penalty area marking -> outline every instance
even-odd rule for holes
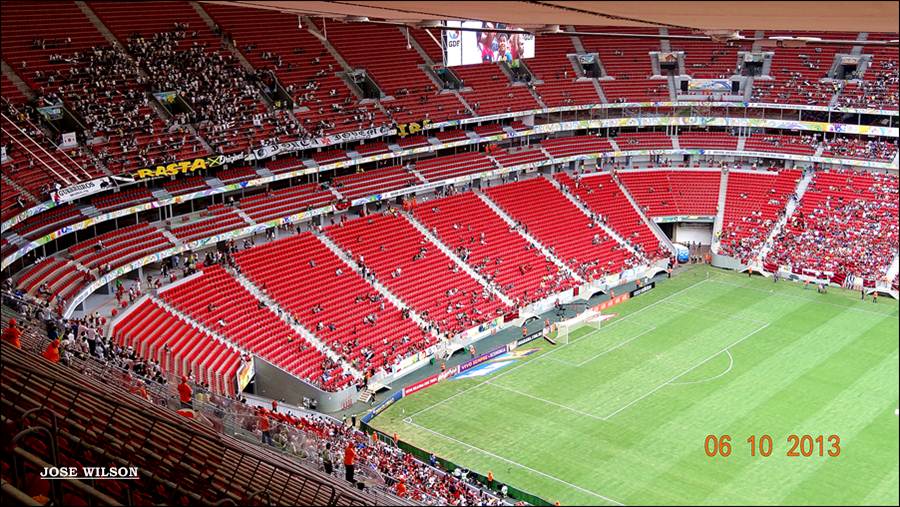
[[[671,379],[661,384],[652,390],[627,404],[608,415],[603,418],[607,420],[647,397],[650,396],[664,387],[671,384],[688,373],[705,364],[717,356],[751,337],[769,327],[770,324],[766,324],[722,349],[701,362],[679,374]]]
[[[408,424],[468,448],[518,467],[541,476],[555,481],[570,487],[571,488],[619,506],[624,506],[625,504],[595,492],[545,473],[491,452],[480,448],[444,434],[413,422],[404,420]]]
[[[726,370],[720,373],[715,376],[705,379],[694,381],[680,381],[671,382],[671,385],[686,385],[704,383],[712,381],[717,379],[725,375],[731,371],[733,367],[734,363],[734,359],[730,351],[726,350],[725,352],[729,359],[729,364]]]

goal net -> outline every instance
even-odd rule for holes
[[[587,308],[579,315],[552,325],[549,334],[550,341],[559,344],[567,344],[574,338],[600,328],[604,319],[601,312]],[[582,328],[590,328],[582,332],[580,332],[573,336],[574,331]]]

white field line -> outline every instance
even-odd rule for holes
[[[604,417],[604,420],[607,420],[628,408],[638,402],[646,398],[690,372],[708,362],[717,356],[753,336],[759,332],[769,327],[770,324],[766,324],[734,342],[704,360],[656,387],[652,390]]]
[[[580,367],[593,360],[617,349],[645,334],[656,329],[656,327],[648,327],[646,330],[636,336],[632,337],[627,340],[601,352],[590,358],[579,363],[575,363],[560,359],[554,358],[546,358],[552,361],[561,363],[571,367]],[[588,333],[579,339],[581,339],[604,334],[603,331],[608,328],[604,327]]]
[[[898,319],[898,315],[892,315],[885,313],[868,310],[852,306],[846,306],[819,300],[815,298],[809,298],[781,292],[769,291],[741,284],[737,284],[725,281],[715,276],[709,280],[716,283],[764,293],[772,296],[788,298],[801,300],[823,304],[843,309],[871,314],[887,318]]]
[[[734,363],[734,359],[730,351],[726,349],[726,353],[729,358],[729,364],[726,370],[721,373],[709,378],[696,381],[685,381],[681,382],[679,381],[671,382],[671,385],[686,385],[704,383],[712,381],[717,379],[725,375],[731,371],[733,367]]]
[[[644,335],[657,329],[656,327],[652,327],[625,341],[616,345],[597,354],[573,366],[580,367],[606,354],[618,349]]]
[[[579,491],[601,499],[616,505],[624,506],[624,504],[605,496],[545,473],[491,452],[472,445],[431,429],[410,421],[403,421],[408,424],[446,439],[453,442],[523,469],[541,476],[555,481]]]
[[[714,310],[709,310],[701,307],[704,303],[687,301],[687,303],[675,302],[670,303],[671,306],[684,310],[693,314],[702,316],[705,314],[717,315],[723,317],[727,320],[744,321],[753,323],[757,325],[767,324],[767,322],[749,318],[736,316],[731,314]]]
[[[422,409],[410,415],[409,418],[414,417],[443,404],[451,400],[476,388],[486,385],[488,380],[496,380],[503,376],[512,372],[525,365],[542,358],[546,358],[555,352],[575,343],[580,340],[594,335],[589,333],[577,339],[545,353],[539,355],[530,361],[523,361],[504,372],[502,372],[490,379],[486,379],[482,382],[457,393]],[[627,319],[697,286],[709,281],[708,277],[659,300],[633,312],[628,314],[616,320],[610,326]]]
[[[579,415],[599,420],[603,420],[602,417],[576,409],[542,398],[501,385],[491,383],[491,381],[487,381],[486,384],[518,394],[551,405],[570,411]]]

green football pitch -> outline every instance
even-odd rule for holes
[[[647,504],[898,504],[898,302],[889,298],[861,301],[857,292],[833,289],[827,294],[818,294],[814,287],[725,272],[703,266],[694,268],[609,311],[619,314],[598,328],[585,326],[570,332],[569,343],[552,346],[541,340],[528,345],[542,350],[484,377],[449,380],[401,400],[371,422],[374,427],[449,460],[546,499],[570,505]],[[725,455],[708,456],[721,438]],[[756,436],[755,457],[747,439]]]

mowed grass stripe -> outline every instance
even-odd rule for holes
[[[779,438],[781,444],[779,452],[768,458],[777,461],[748,469],[732,482],[732,491],[720,491],[719,498],[733,498],[735,493],[753,494],[754,502],[800,505],[833,505],[856,504],[879,482],[886,467],[878,465],[897,453],[896,439],[891,450],[866,444],[859,434],[878,417],[882,417],[879,433],[884,436],[884,422],[889,421],[896,426],[896,420],[884,419],[883,405],[885,398],[897,399],[896,384],[891,392],[872,388],[889,373],[897,374],[897,352],[867,370],[855,382],[843,389],[817,410],[812,410],[810,417],[798,423],[793,433],[800,435],[808,434],[812,436],[837,434],[841,439],[841,455],[837,457],[819,457],[817,453],[809,457],[785,457],[787,445],[784,437]],[[750,481],[772,485],[763,491],[756,491],[746,486]],[[843,463],[842,474],[834,474],[839,470],[833,467]]]
[[[741,456],[736,453],[727,458],[709,458],[703,451],[704,440],[707,434],[721,435],[726,433],[737,439],[736,446],[748,435],[739,436],[745,431],[754,431],[767,423],[758,410],[769,398],[772,391],[784,388],[803,372],[802,365],[795,365],[791,359],[805,353],[821,339],[812,337],[820,330],[834,329],[830,322],[838,316],[821,313],[810,316],[807,308],[794,308],[792,312],[784,314],[751,340],[742,343],[733,349],[735,364],[731,372],[714,383],[670,387],[658,393],[656,399],[637,407],[634,413],[620,421],[610,420],[624,426],[647,426],[642,439],[619,460],[626,461],[635,456],[642,461],[633,465],[646,467],[631,486],[628,494],[619,494],[633,502],[650,503],[667,501],[684,502],[697,502],[730,478],[728,470],[739,465]],[[794,323],[798,320],[804,322],[804,328],[785,333],[785,323]],[[656,452],[637,457],[641,449],[650,449]],[[661,421],[656,426],[643,420]],[[836,351],[843,345],[838,343],[832,345]]]
[[[782,497],[781,502],[792,504],[834,504],[838,505],[858,503],[883,482],[889,478],[893,468],[894,491],[893,498],[886,490],[881,497],[874,498],[872,504],[896,504],[897,496],[896,468],[882,465],[897,459],[897,418],[892,411],[896,408],[897,386],[881,385],[884,377],[879,375],[897,374],[897,352],[864,377],[853,390],[848,389],[817,417],[825,419],[833,411],[843,410],[853,415],[835,426],[839,428],[833,431],[842,438],[842,456],[827,461],[816,457],[813,463],[817,466],[786,495]],[[817,420],[811,420],[810,426],[817,424]],[[893,392],[886,393],[885,387]],[[884,438],[893,432],[892,437]]]
[[[803,342],[808,342],[811,336],[816,340],[806,349],[796,350],[797,355],[782,354],[765,366],[790,370],[791,383],[768,381],[769,397],[757,403],[747,403],[745,416],[733,422],[732,436],[745,450],[725,470],[719,488],[708,497],[704,503],[719,503],[736,497],[746,501],[777,503],[781,495],[791,487],[789,482],[806,471],[805,465],[785,456],[788,434],[828,434],[835,432],[831,423],[856,416],[849,406],[841,412],[828,414],[831,422],[810,427],[807,421],[853,385],[857,379],[864,375],[890,353],[860,359],[857,365],[850,364],[849,358],[867,346],[865,340],[879,340],[869,332],[876,326],[859,328],[856,333],[847,333],[844,327],[849,312],[843,312],[827,323],[828,328],[808,335]],[[760,457],[750,457],[745,438],[750,435],[770,434],[775,444],[773,455],[763,463],[757,463]],[[759,492],[751,484],[769,484],[765,492]],[[770,377],[776,370],[760,371],[759,378]],[[752,388],[753,382],[748,382],[746,388]],[[782,373],[782,379],[789,378]]]
[[[633,331],[667,320],[676,324],[663,329],[675,335],[712,329],[723,335],[692,342],[725,345],[740,338],[746,321],[767,321],[772,325],[733,348],[735,363],[731,372],[711,382],[688,385],[668,385],[605,422],[486,384],[446,401],[442,401],[481,382],[501,383],[523,391],[532,384],[541,384],[547,399],[575,407],[562,399],[568,393],[592,388],[574,387],[573,378],[586,375],[604,390],[625,382],[628,368],[640,370],[654,350],[665,359],[680,362],[686,357],[677,345],[666,348],[667,337],[661,337],[655,350],[649,333],[578,369],[533,355],[509,374],[500,372],[482,380],[448,381],[402,401],[374,420],[375,426],[400,433],[401,438],[482,473],[492,469],[496,477],[550,500],[570,504],[605,504],[596,494],[627,503],[757,503],[761,501],[801,503],[804,489],[829,490],[837,477],[854,484],[831,495],[851,503],[897,503],[897,419],[883,400],[871,408],[892,417],[893,429],[886,429],[867,411],[856,415],[851,407],[842,413],[833,400],[875,399],[879,390],[857,391],[874,380],[894,384],[894,391],[881,392],[896,409],[897,359],[897,302],[863,303],[844,290],[822,296],[795,284],[738,276],[698,267],[659,286],[656,290],[612,309],[621,318],[646,308],[627,329]],[[858,448],[883,446],[882,453],[850,454],[837,463],[803,468],[803,475],[783,481],[795,465],[776,460],[772,466],[749,456],[746,435],[770,432],[782,461],[787,433],[804,431],[797,426],[819,420],[848,428]],[[705,434],[729,432],[735,437],[733,456],[711,460],[702,451]],[[417,424],[520,464],[516,465],[403,423],[405,415],[441,403],[414,418]],[[729,364],[724,354],[683,378],[693,380],[714,376]],[[587,358],[630,336],[621,331],[583,348]],[[683,316],[698,316],[699,323],[682,323]],[[564,349],[549,347],[553,357],[560,357]],[[546,375],[557,369],[568,371],[566,375]],[[854,465],[864,459],[870,468],[862,467]],[[608,414],[597,407],[589,413]],[[568,398],[582,404],[580,395]],[[682,366],[689,369],[702,359]],[[885,373],[880,365],[894,366]],[[849,425],[842,421],[860,416]],[[703,281],[710,270],[713,280]],[[771,490],[759,496],[758,489]]]

